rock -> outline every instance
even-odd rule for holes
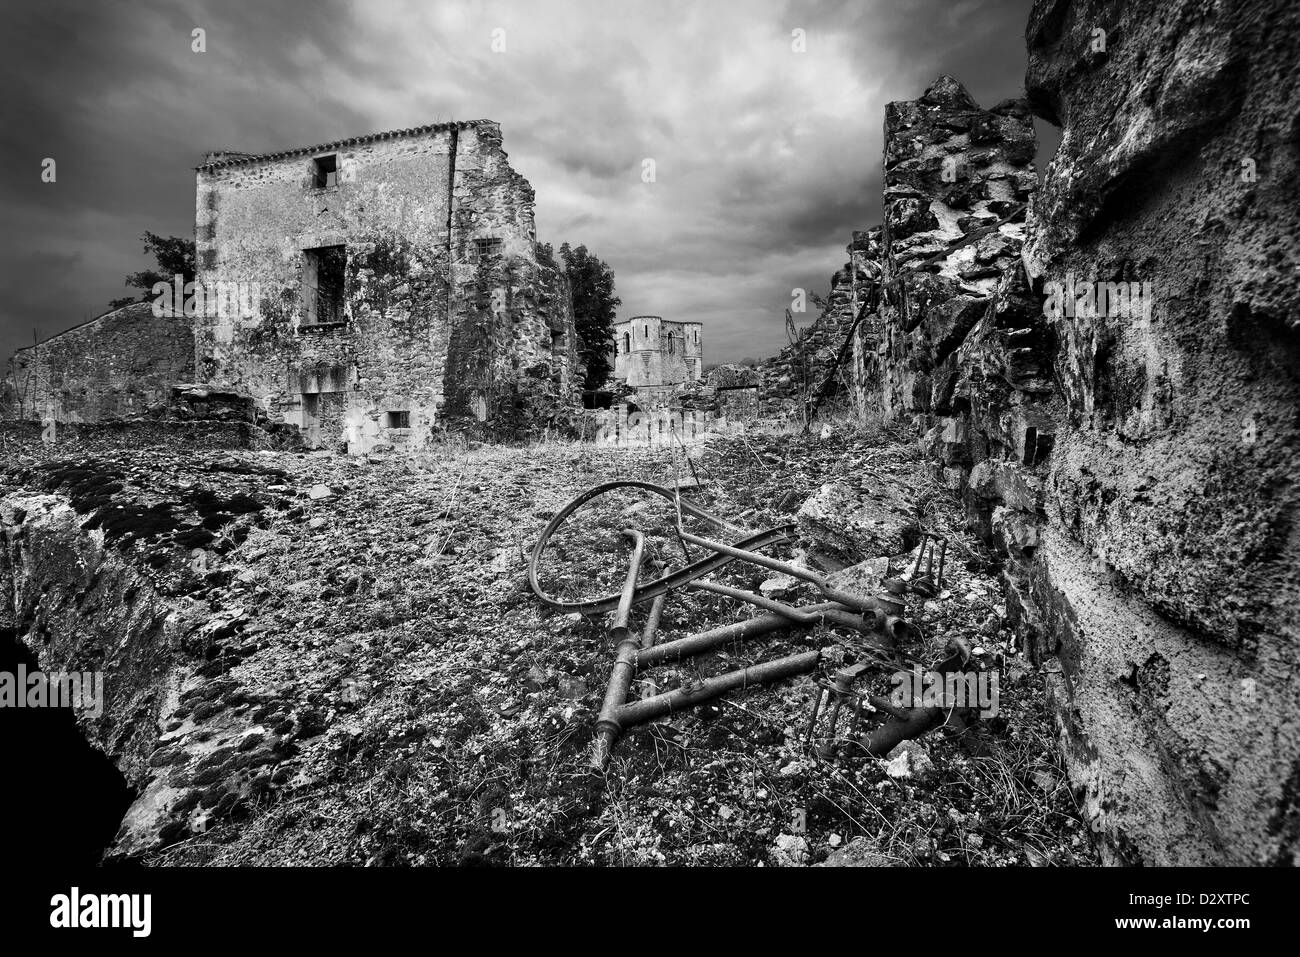
[[[798,866],[805,866],[809,858],[809,851],[807,839],[802,836],[786,834],[781,834],[776,837],[773,847],[768,852],[769,862],[775,866],[787,867]]]
[[[800,499],[799,493],[793,490],[790,490],[783,494],[776,507],[779,512],[788,512],[794,510],[799,505]]]
[[[879,852],[871,839],[859,836],[853,839],[844,846],[835,850],[822,862],[816,867],[886,867],[894,865],[894,861]]]
[[[1041,501],[1041,481],[1013,463],[1002,461],[987,460],[976,465],[969,475],[969,488],[973,497],[988,502],[1000,502],[1009,509],[1032,514],[1037,510]]]
[[[1030,774],[1036,785],[1046,792],[1050,792],[1056,788],[1058,781],[1057,777],[1051,772],[1045,769],[1038,769]]]
[[[881,557],[861,562],[826,576],[828,584],[866,599],[872,597],[880,591],[883,579],[889,574],[889,558]]]
[[[620,511],[620,517],[624,519],[634,519],[647,513],[651,507],[651,503],[648,500],[642,499],[632,503]],[[678,482],[679,487],[685,487],[685,483]]]
[[[575,700],[582,698],[588,693],[588,686],[585,678],[561,674],[558,678],[557,686],[561,696]]]
[[[314,500],[319,500],[335,496],[334,490],[328,485],[318,483],[314,485],[309,489],[308,494],[309,499]]]
[[[327,520],[321,517],[314,517],[308,521],[308,528],[312,530],[318,530],[325,527],[328,523]]]
[[[769,598],[781,598],[787,595],[801,584],[800,580],[783,573],[780,573],[760,583],[759,590],[762,595]]]
[[[1012,510],[1002,506],[996,506],[992,512],[991,523],[994,534],[1000,537],[1008,550],[1014,554],[1024,553],[1037,547],[1039,538],[1039,523],[1036,517],[1029,513]]]
[[[508,573],[526,561],[517,548],[509,547],[491,549],[490,553],[492,559],[488,566],[493,572],[502,573]]]
[[[886,772],[891,778],[923,780],[933,771],[934,765],[927,749],[916,741],[903,741],[886,755],[887,764]]]
[[[916,524],[892,503],[892,497],[881,480],[868,476],[863,477],[863,491],[859,493],[843,483],[834,482],[823,485],[799,510],[796,517],[801,537],[813,548],[841,556],[855,563],[883,554],[896,554],[906,549],[905,534]]]

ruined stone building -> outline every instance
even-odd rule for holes
[[[31,421],[50,420],[62,423],[96,422],[142,415],[167,403],[173,383],[192,377],[194,355],[192,330],[186,320],[155,316],[151,303],[139,302],[116,309],[28,347],[17,350],[9,360],[0,397],[6,415]]]
[[[197,170],[196,248],[199,282],[251,284],[256,291],[254,315],[195,317],[195,361],[198,380],[253,395],[272,419],[299,425],[312,443],[359,452],[382,445],[416,446],[446,421],[470,419],[509,429],[563,417],[577,407],[580,383],[571,295],[563,273],[536,242],[533,189],[508,163],[497,123],[475,121],[443,123],[262,155],[214,153]]]
[[[310,444],[358,452],[387,446],[417,448],[444,424],[481,423],[499,435],[566,423],[579,409],[581,373],[568,280],[535,236],[533,189],[508,163],[496,123],[478,121],[438,124],[268,154],[212,153],[197,171],[196,286],[208,299],[171,319],[145,302],[116,310],[15,354],[4,382],[4,407],[12,416],[84,423],[131,416],[166,403],[174,385],[190,382],[251,397],[270,422],[300,426]]]
[[[698,322],[666,320],[659,316],[642,315],[618,321],[614,324],[615,346],[614,380],[636,390],[639,399],[650,406],[663,402],[674,392],[673,388],[700,380],[703,373],[702,342],[702,324]]]

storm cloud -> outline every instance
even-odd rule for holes
[[[1030,0],[895,0],[884,2],[622,0],[310,3],[116,1],[112,4],[39,1],[9,4],[1,70],[5,103],[0,200],[5,216],[0,283],[0,353],[102,313],[110,299],[128,294],[122,279],[147,265],[139,237],[144,232],[193,235],[195,166],[211,148],[263,152],[444,120],[488,118],[501,123],[511,163],[536,187],[539,239],[586,245],[614,267],[624,315],[650,313],[705,322],[706,362],[769,354],[784,342],[783,313],[795,286],[825,293],[831,273],[843,263],[850,232],[879,222],[882,109],[889,100],[916,98],[941,71],[956,75],[984,106],[1022,92],[1025,61],[1023,36]],[[206,53],[190,50],[193,29],[206,31]],[[57,181],[40,181],[46,157],[57,161]],[[644,161],[654,160],[655,181],[643,182]],[[806,50],[792,49],[795,30],[804,31]]]

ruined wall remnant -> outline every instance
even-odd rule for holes
[[[942,480],[965,498],[972,517],[1006,558],[1008,608],[1048,676],[1071,774],[1108,860],[1132,864],[1294,863],[1300,832],[1300,547],[1294,531],[1300,452],[1297,319],[1300,312],[1298,155],[1300,83],[1291,53],[1300,42],[1300,10],[1288,4],[1039,0],[1030,21],[1028,96],[981,111],[955,81],[942,77],[919,101],[891,104],[886,117],[885,264],[878,315],[855,335],[855,391],[862,406],[913,428]],[[1062,144],[1039,190],[1028,109],[1062,128]]]
[[[1024,101],[1008,100],[983,111],[955,79],[943,75],[916,101],[890,103],[886,110],[883,263],[878,318],[859,327],[854,365],[860,388],[879,396],[879,408],[886,420],[911,422],[923,431],[965,409],[958,381],[980,375],[973,352],[994,334],[990,327],[976,329],[997,299],[1007,299],[1014,290],[1001,288],[1002,278],[1017,257],[1024,232],[1026,201],[1038,184],[1032,163],[1036,145],[1030,115]]]
[[[173,384],[192,376],[194,343],[187,319],[155,316],[151,302],[139,302],[116,309],[34,345],[16,351],[10,359],[4,382],[4,414],[22,420],[93,423],[142,415],[166,402]]]
[[[1300,550],[1294,526],[1300,458],[1297,318],[1300,314],[1299,74],[1293,55],[1300,41],[1300,9],[1285,3],[1038,2],[1030,20],[1027,90],[1037,114],[1063,127],[1063,141],[1036,202],[1025,258],[1035,288],[1125,282],[1141,301],[1063,311],[1052,323],[1064,409],[1052,458],[1048,538],[1034,566],[1036,598],[1061,627],[1062,705],[1074,730],[1068,741],[1078,774],[1088,779],[1101,812],[1114,820],[1122,852],[1155,862],[1295,863],[1300,825]],[[1153,797],[1170,808],[1160,820],[1151,816]]]
[[[578,408],[576,336],[567,281],[555,264],[539,256],[535,233],[533,189],[507,162],[496,123],[448,123],[264,156],[214,157],[198,170],[196,245],[200,280],[252,283],[259,293],[253,317],[197,319],[196,361],[199,380],[255,395],[272,417],[298,425],[318,444],[360,451],[388,445],[416,447],[445,424],[468,420],[492,427],[561,419]]]
[[[759,364],[758,371],[762,383],[761,394],[762,407],[769,414],[802,414],[803,407],[813,401],[813,395],[826,387],[826,398],[835,398],[846,392],[842,387],[852,367],[842,351],[868,293],[880,276],[881,232],[878,226],[868,230],[856,231],[846,249],[849,259],[832,277],[830,289],[821,312],[813,322],[798,329],[797,339],[784,347],[773,357]]]
[[[911,427],[936,464],[938,476],[951,490],[965,492],[988,535],[995,529],[1018,555],[1032,555],[1036,544],[1046,457],[1052,446],[1055,399],[1051,370],[1051,338],[1019,264],[1029,201],[1039,184],[1032,162],[1037,145],[1027,104],[1011,98],[984,111],[955,79],[942,75],[919,100],[892,103],[887,107],[881,270],[853,337],[853,375],[859,411]]]

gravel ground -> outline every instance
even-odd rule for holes
[[[318,453],[223,452],[197,457],[156,448],[20,464],[16,481],[79,482],[93,496],[97,474],[113,502],[183,502],[213,534],[206,543],[185,523],[118,543],[138,557],[183,614],[203,619],[211,644],[198,658],[194,687],[206,690],[165,724],[159,751],[236,729],[241,740],[270,738],[265,762],[177,762],[167,773],[181,790],[219,789],[224,801],[204,800],[148,864],[557,865],[563,864],[780,865],[818,863],[961,865],[1090,864],[1096,860],[1056,754],[1040,676],[1018,653],[1005,623],[996,560],[965,532],[958,506],[926,478],[911,449],[884,436],[840,429],[818,438],[755,425],[744,434],[712,435],[690,449],[615,449],[552,443],[529,447],[451,446],[412,460],[347,459]],[[894,760],[876,760],[850,745],[826,761],[806,753],[802,740],[815,686],[807,677],[735,694],[625,734],[606,774],[589,770],[590,745],[613,653],[604,621],[553,613],[533,596],[525,580],[527,554],[548,519],[585,487],[619,478],[700,480],[692,499],[751,530],[793,521],[800,504],[825,483],[889,491],[887,504],[917,526],[950,536],[949,569],[942,594],[908,609],[919,634],[906,650],[934,662],[959,638],[1000,685],[1000,713],[962,730],[940,729]],[[618,530],[634,522],[650,536],[646,576],[682,560],[669,504],[634,492],[599,499],[562,528],[546,557],[544,587],[569,599],[617,591],[629,554]],[[787,633],[740,644],[638,677],[632,695],[651,693],[818,644],[851,657],[851,634]],[[665,640],[757,614],[725,598],[693,592],[670,597],[659,636]],[[735,562],[717,578],[753,589],[773,574]],[[805,584],[783,597],[795,604],[816,600]],[[884,673],[871,678],[872,690],[889,692]],[[895,573],[910,561],[903,552],[890,557]]]

